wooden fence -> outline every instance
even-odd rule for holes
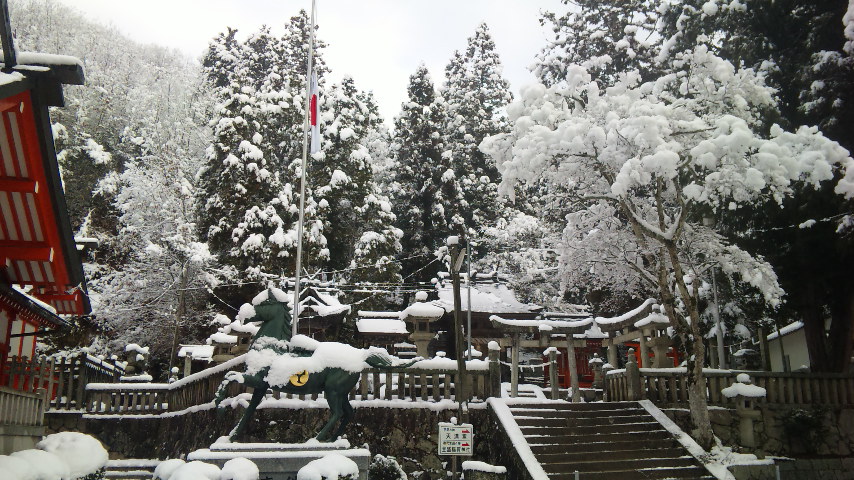
[[[48,392],[49,407],[53,409],[82,409],[86,385],[91,382],[118,382],[124,371],[122,365],[113,361],[103,360],[85,353],[80,353],[71,356],[53,357],[42,356],[34,359],[14,356],[8,360],[2,373],[0,385],[20,392],[35,392],[42,390]]]
[[[214,398],[215,393],[229,370],[243,370],[244,356],[240,356],[226,362],[185,377],[173,383],[91,383],[86,386],[85,408],[87,412],[94,414],[155,414],[180,411],[195,406],[210,403]],[[239,393],[240,385],[234,383],[229,389],[229,397]]]
[[[0,425],[6,426],[11,425],[28,427],[37,426],[42,426],[45,409],[45,391],[33,392],[23,392],[6,387],[0,386]]]
[[[184,411],[192,407],[210,403],[227,372],[231,370],[241,371],[244,367],[244,357],[240,356],[224,363],[186,377],[171,384],[157,383],[129,383],[125,384],[105,383],[92,383],[87,386],[85,404],[87,412],[91,414],[155,414]],[[366,369],[361,373],[359,382],[349,396],[354,400],[396,400],[434,402],[445,400],[455,400],[455,386],[457,371],[449,369],[392,368],[388,369]],[[466,390],[469,401],[484,401],[487,397],[498,395],[499,386],[497,353],[489,363],[479,361],[478,368],[467,371],[468,381]],[[298,395],[275,392],[268,397],[275,399],[317,399],[323,395]],[[246,390],[239,384],[233,382],[227,395],[232,397]]]
[[[735,406],[735,399],[724,396],[720,391],[736,382],[736,377],[742,373],[748,374],[755,385],[766,389],[766,398],[756,399],[758,404],[801,404],[854,405],[854,374],[789,373],[756,371],[738,371],[713,370],[704,372],[708,405],[731,407]],[[687,403],[688,396],[687,372],[683,369],[642,369],[638,369],[638,378],[632,379],[631,369],[609,372],[606,377],[606,397],[608,401],[618,401],[648,399],[659,405],[667,406]],[[634,393],[633,382],[640,387]]]

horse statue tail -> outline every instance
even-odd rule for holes
[[[408,362],[400,364],[394,364],[389,354],[384,349],[372,349],[370,353],[365,360],[368,365],[374,368],[382,368],[386,369],[391,368],[408,368],[422,359],[420,357]]]

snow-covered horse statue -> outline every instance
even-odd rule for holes
[[[365,365],[377,368],[412,365],[413,361],[403,365],[394,365],[391,358],[384,349],[372,348],[366,350],[335,342],[318,342],[300,334],[292,338],[291,321],[284,292],[272,288],[253,299],[255,314],[250,321],[262,323],[254,337],[246,358],[246,371],[242,373],[233,371],[227,373],[216,394],[215,405],[221,409],[230,383],[236,381],[255,390],[241,419],[228,436],[232,440],[244,432],[255,410],[270,389],[291,394],[310,394],[323,393],[330,409],[330,418],[316,436],[318,441],[331,441],[339,437],[353,417],[353,409],[349,401],[349,392],[354,388]],[[339,420],[341,424],[332,432]]]

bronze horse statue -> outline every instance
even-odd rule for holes
[[[317,371],[306,370],[295,372],[286,383],[269,381],[270,366],[266,366],[255,372],[251,372],[251,366],[247,364],[247,371],[242,373],[233,371],[227,373],[216,394],[215,405],[221,410],[230,383],[236,381],[254,389],[251,399],[241,419],[229,435],[229,439],[233,440],[244,432],[255,410],[270,389],[282,392],[301,395],[323,393],[331,412],[329,419],[316,436],[317,441],[331,441],[340,436],[354,415],[349,399],[349,393],[358,382],[360,373],[334,367],[327,367]],[[312,355],[313,351],[291,345],[291,317],[285,303],[276,300],[272,290],[268,290],[268,298],[255,306],[255,316],[251,321],[263,323],[253,338],[249,354],[273,352],[277,358],[291,357],[295,361]],[[364,362],[374,368],[387,368],[395,366],[408,367],[418,360],[402,365],[393,365],[390,357],[382,350],[371,350],[366,352]],[[337,422],[341,422],[337,429],[333,430]]]

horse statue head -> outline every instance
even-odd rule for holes
[[[268,288],[266,292],[267,298],[254,306],[255,315],[250,321],[263,323],[254,337],[253,342],[262,337],[271,337],[277,340],[289,341],[292,336],[292,330],[290,310],[286,298],[284,298],[284,291]]]

